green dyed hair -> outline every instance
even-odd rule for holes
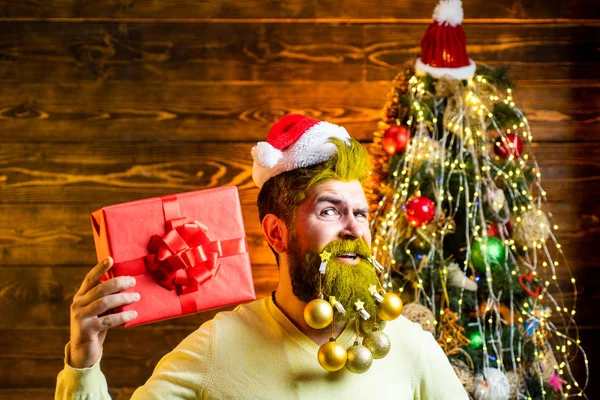
[[[328,161],[311,166],[288,171],[271,178],[265,183],[259,193],[257,201],[259,216],[261,222],[267,214],[273,214],[282,219],[290,230],[295,227],[295,219],[298,208],[306,199],[312,188],[319,184],[330,180],[351,181],[358,180],[361,184],[369,172],[369,156],[365,147],[355,139],[350,139],[349,144],[337,138],[332,138],[328,140],[337,147],[337,151]],[[278,262],[278,254],[271,248]]]

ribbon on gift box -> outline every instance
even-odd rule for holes
[[[186,222],[186,217],[182,217],[176,196],[162,196],[161,198],[167,231],[164,236],[153,235],[148,246],[149,253],[145,258],[147,270],[155,273],[159,278],[159,284],[170,290],[176,289],[179,295],[185,295],[197,291],[202,284],[216,276],[220,266],[218,258],[230,256],[246,252],[246,242],[244,237],[227,240],[212,240],[207,233],[208,228],[197,220],[192,223]]]

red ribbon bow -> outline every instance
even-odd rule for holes
[[[535,282],[533,272],[529,272],[528,274],[519,274],[519,282],[521,286],[524,290],[526,292],[531,296],[536,299],[540,296],[542,289],[538,282]],[[535,291],[532,290],[532,286],[535,287]],[[529,283],[529,287],[525,282],[525,281]]]
[[[176,288],[179,294],[191,293],[198,290],[199,286],[209,279],[215,277],[220,267],[217,258],[224,256],[221,241],[212,241],[205,231],[209,230],[197,220],[192,223],[184,223],[168,231],[164,237],[157,235],[152,237],[148,247],[150,253],[146,257],[146,263],[148,271],[158,271],[159,283],[166,288],[172,290]],[[181,223],[184,217],[176,221]]]

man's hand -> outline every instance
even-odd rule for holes
[[[132,320],[137,317],[137,313],[133,311],[123,312],[99,317],[99,315],[110,309],[138,301],[140,297],[138,293],[116,293],[122,290],[135,286],[135,278],[124,276],[100,282],[101,277],[113,266],[113,260],[109,257],[98,264],[88,273],[73,300],[70,310],[70,357],[69,364],[76,368],[85,368],[93,366],[100,356],[104,340],[108,329]]]

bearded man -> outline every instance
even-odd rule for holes
[[[331,372],[321,367],[317,357],[320,347],[333,339],[344,348],[350,348],[362,331],[372,331],[374,318],[364,320],[365,315],[376,316],[377,306],[372,290],[378,283],[370,250],[371,238],[368,222],[368,207],[361,182],[368,174],[368,156],[364,147],[348,135],[344,128],[298,115],[289,115],[278,121],[271,130],[267,139],[253,148],[253,178],[260,189],[257,202],[264,235],[275,255],[279,269],[279,284],[271,296],[238,307],[233,311],[220,313],[182,341],[173,351],[162,358],[147,382],[132,397],[142,399],[203,398],[318,399],[322,398],[461,399],[469,398],[443,352],[430,333],[403,317],[380,326],[392,343],[386,358],[375,359],[367,371],[357,375],[344,368]],[[137,301],[139,296],[117,293],[122,289],[135,285],[130,277],[115,278],[98,285],[100,278],[113,264],[109,259],[94,268],[85,279],[71,306],[71,340],[66,349],[65,367],[58,377],[56,398],[109,398],[106,381],[99,366],[102,347],[107,329],[134,319],[135,315],[124,313],[98,316],[108,309]],[[321,296],[327,300],[333,295],[339,304],[333,324],[323,329],[314,329],[304,318],[306,304]],[[321,256],[325,251],[331,255],[324,269]],[[359,319],[363,320],[363,328],[357,330]]]

